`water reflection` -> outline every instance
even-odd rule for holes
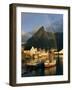
[[[59,55],[59,57],[57,56],[56,55],[54,59],[56,60],[56,65],[52,67],[45,68],[44,63],[37,64],[36,66],[29,66],[23,65],[22,70],[22,77],[36,76],[45,76],[58,75],[63,75],[63,55]]]
[[[45,72],[44,70],[45,74],[46,75],[56,75],[56,66],[49,68],[45,68]]]

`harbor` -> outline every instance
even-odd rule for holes
[[[63,73],[63,62],[62,64],[63,60],[63,52],[62,51],[64,50],[62,50],[59,52],[58,52],[53,49],[49,50],[51,51],[46,51],[43,49],[39,49],[35,48],[32,46],[33,47],[29,50],[22,50],[22,77],[33,76],[44,76],[48,75],[46,76],[51,75],[62,75]]]

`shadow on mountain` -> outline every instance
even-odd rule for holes
[[[31,49],[32,46],[34,46],[34,47],[39,49],[39,48],[47,50],[52,48],[60,50],[63,48],[63,33],[61,32],[47,32],[43,26],[38,29],[40,30],[36,30],[38,31],[30,38],[29,38],[24,46],[24,49],[28,50]]]

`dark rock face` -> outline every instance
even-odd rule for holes
[[[28,39],[24,47],[26,48],[24,49],[29,49],[33,46],[36,48],[46,49],[47,50],[51,48],[57,49],[56,48],[62,49],[63,47],[63,34],[61,33],[54,32],[56,33],[52,32],[49,32],[45,31],[44,27],[43,26],[38,29],[40,30],[36,30],[38,31],[34,34],[33,35],[32,37]]]

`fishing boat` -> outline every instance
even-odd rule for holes
[[[56,64],[56,60],[55,60],[51,62],[48,62],[48,61],[44,63],[45,68],[47,68],[54,67]]]

